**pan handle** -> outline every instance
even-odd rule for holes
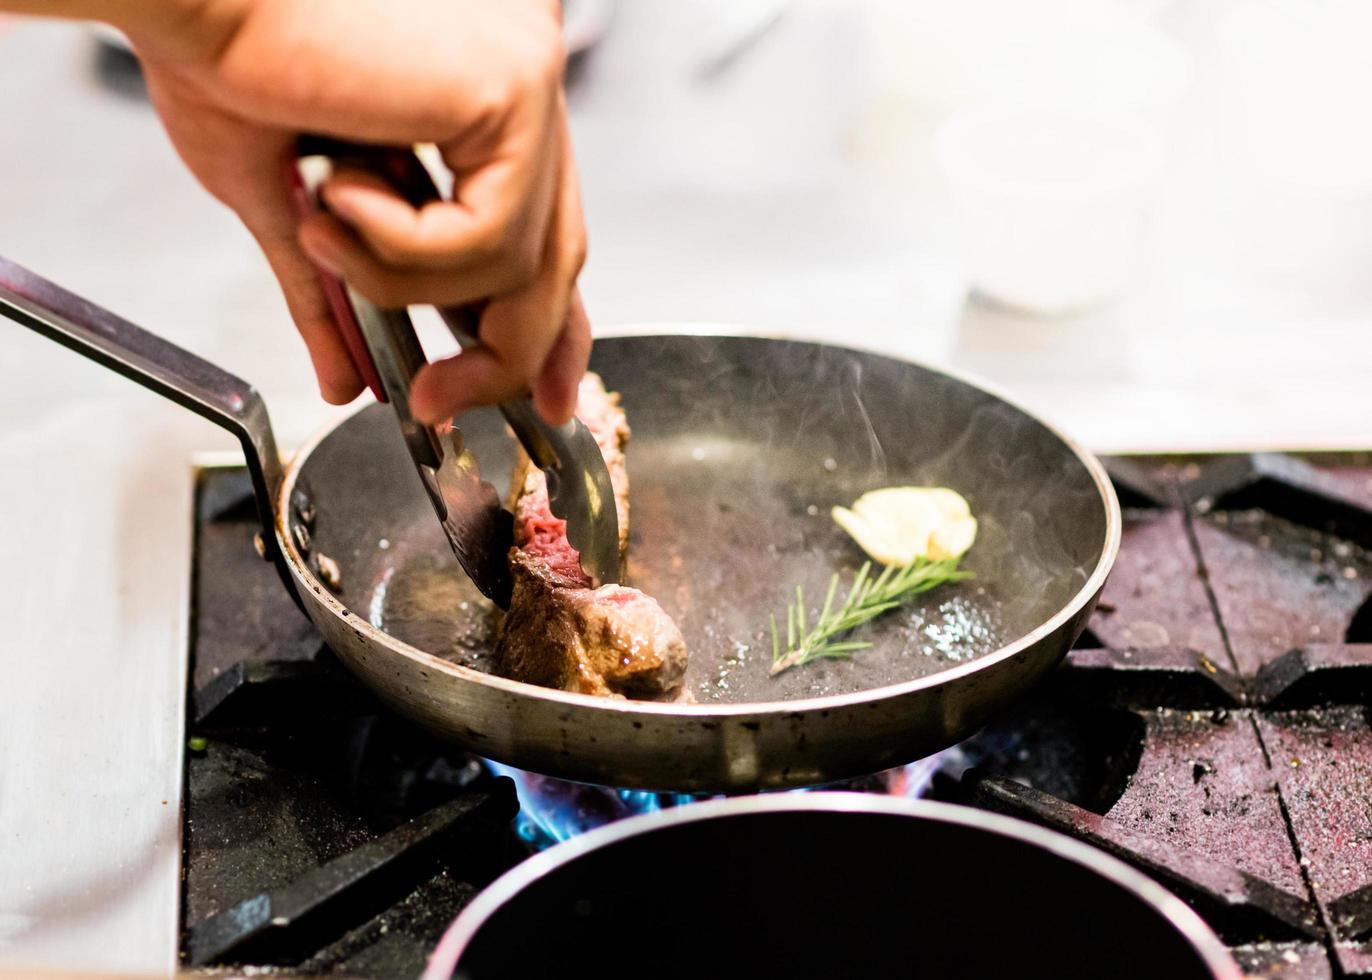
[[[191,353],[51,283],[15,263],[0,257],[0,313],[116,372],[219,425],[240,439],[252,481],[267,554],[294,598],[300,603],[291,575],[277,542],[274,506],[284,476],[266,406],[259,393],[246,382]]]

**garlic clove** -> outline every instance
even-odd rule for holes
[[[851,508],[835,507],[831,512],[833,518],[873,560],[889,565],[907,565],[919,558],[938,560],[960,556],[973,545],[978,526],[965,499],[953,490],[941,487],[890,487],[869,492],[858,499]]]

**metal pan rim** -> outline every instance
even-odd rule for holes
[[[936,688],[1012,659],[1066,625],[1096,599],[1117,557],[1122,533],[1122,517],[1118,500],[1104,467],[1096,457],[1063,432],[1000,391],[978,379],[883,350],[798,337],[783,330],[704,322],[626,324],[605,330],[597,339],[691,336],[773,340],[830,347],[889,358],[949,377],[999,399],[1039,423],[1066,446],[1090,474],[1106,512],[1105,541],[1100,556],[1085,583],[1059,610],[1033,630],[997,650],[960,665],[908,681],[846,693],[783,701],[695,704],[624,701],[546,688],[489,674],[445,660],[389,635],[343,605],[316,577],[287,531],[288,504],[301,471],[316,448],[330,435],[368,406],[324,426],[299,448],[290,463],[276,500],[276,535],[300,588],[350,630],[361,633],[376,645],[407,657],[430,669],[523,698],[531,698],[572,708],[686,719],[747,719],[755,716],[844,709]]]
[[[436,946],[421,980],[448,980],[460,956],[488,919],[519,893],[556,870],[592,852],[642,834],[699,821],[768,813],[835,812],[890,815],[955,825],[1018,840],[1073,863],[1127,891],[1156,911],[1195,951],[1218,980],[1240,980],[1244,976],[1220,940],[1193,909],[1159,883],[1110,854],[1058,832],[1000,814],[949,803],[839,791],[818,791],[803,794],[783,793],[730,798],[689,804],[630,817],[586,832],[532,856],[493,881],[457,916]]]

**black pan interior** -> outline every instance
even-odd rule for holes
[[[1021,411],[965,383],[902,361],[825,345],[757,338],[658,336],[600,340],[591,364],[622,397],[634,433],[628,452],[631,486],[630,579],[674,615],[691,648],[690,686],[700,702],[760,702],[857,691],[925,676],[990,652],[1038,627],[1080,590],[1101,556],[1106,537],[1106,508],[1087,468],[1055,434]],[[328,435],[307,461],[298,485],[316,506],[313,546],[338,562],[343,572],[341,598],[350,609],[421,649],[480,669],[486,666],[495,617],[449,554],[386,406],[373,406]],[[828,510],[874,488],[895,484],[947,485],[966,496],[981,527],[965,563],[977,579],[931,592],[922,601],[859,631],[876,645],[847,661],[823,661],[771,678],[769,615],[781,617],[798,584],[817,606],[834,570],[849,576],[864,560],[861,552],[832,522]],[[497,413],[483,409],[460,420],[468,443],[503,496],[514,449]]]
[[[459,960],[453,976],[473,980],[513,977],[617,975],[663,977],[824,977],[995,978],[1030,977],[1188,980],[1213,976],[1202,959],[1156,909],[1116,883],[1038,846],[966,826],[893,814],[802,811],[735,815],[669,826],[612,843],[562,865],[517,893],[485,921]]]

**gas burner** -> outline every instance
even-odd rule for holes
[[[521,810],[515,824],[517,835],[535,851],[569,839],[587,831],[624,818],[719,797],[706,794],[667,793],[615,788],[572,782],[523,771],[491,760],[482,760],[492,773],[510,778],[515,787]],[[939,769],[955,764],[960,752],[955,748],[900,768],[856,779],[784,791],[843,790],[917,798],[925,796]]]
[[[935,798],[996,810],[1071,834],[1129,861],[1194,905],[1255,977],[1372,976],[1372,694],[1372,468],[1364,458],[1312,460],[1260,455],[1177,460],[1133,459],[1108,462],[1127,515],[1120,559],[1087,632],[1063,665],[1034,695],[959,746],[908,767],[841,784],[844,789]],[[276,965],[299,971],[381,977],[416,974],[445,925],[489,879],[541,847],[636,812],[690,804],[696,798],[573,784],[514,770],[451,751],[387,712],[335,662],[251,548],[255,520],[247,478],[235,470],[203,472],[197,499],[195,634],[187,782],[184,949],[187,966]]]

